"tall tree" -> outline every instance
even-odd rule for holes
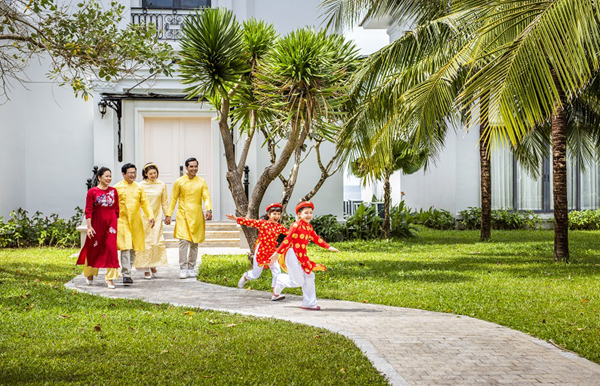
[[[347,80],[358,62],[355,47],[340,36],[306,28],[295,31],[278,40],[272,26],[255,20],[246,21],[242,28],[229,9],[208,9],[192,18],[184,25],[180,66],[184,83],[190,85],[186,90],[190,98],[205,97],[218,109],[219,126],[226,157],[227,172],[226,176],[238,215],[257,218],[263,197],[271,182],[281,174],[291,158],[305,145],[307,137],[317,129],[340,119],[343,113],[341,109],[348,97],[345,91]],[[278,152],[273,152],[270,165],[261,172],[249,198],[245,195],[242,183],[243,169],[246,163],[249,148],[257,131],[263,129],[281,146]],[[231,133],[237,127],[246,138],[237,158]],[[244,227],[245,236],[251,245],[256,239],[256,233]]]
[[[394,172],[400,171],[406,175],[415,173],[424,167],[427,156],[426,150],[415,151],[409,143],[401,140],[396,140],[391,142],[391,149],[383,149],[380,145],[366,150],[367,153],[371,153],[369,157],[365,158],[360,157],[350,161],[350,171],[356,176],[362,179],[364,184],[368,181],[380,180],[384,180],[384,216],[381,233],[381,238],[389,239],[390,229],[391,187],[390,178]],[[360,147],[370,147],[369,141],[360,138],[355,144],[355,148]]]
[[[106,10],[95,0],[81,2],[74,7],[60,6],[53,0],[14,0],[0,2],[0,81],[2,85],[0,92],[0,99],[8,100],[12,81],[22,82],[24,78],[24,71],[33,58],[46,55],[50,60],[49,78],[56,80],[60,85],[70,85],[75,94],[87,99],[92,87],[91,80],[115,81],[140,76],[139,71],[148,69],[150,76],[161,74],[171,75],[174,52],[169,44],[159,42],[156,37],[156,28],[152,25],[140,25],[128,24],[126,28],[120,27],[126,7],[114,1]]]
[[[349,4],[366,11],[367,15],[381,16],[393,8],[414,10],[415,27],[412,33],[443,22],[450,32],[464,38],[447,40],[447,45],[454,50],[439,50],[429,63],[437,63],[431,68],[426,67],[428,62],[424,62],[419,69],[408,72],[413,82],[398,83],[398,77],[384,77],[381,83],[393,87],[390,113],[376,111],[388,121],[382,127],[390,129],[398,127],[407,128],[416,135],[428,137],[428,122],[439,120],[453,106],[462,111],[469,122],[488,121],[487,133],[482,134],[491,144],[499,138],[515,146],[531,129],[553,117],[553,146],[555,233],[555,261],[568,261],[565,131],[564,107],[566,103],[579,93],[598,68],[600,47],[600,4],[592,0],[511,1],[507,0],[457,0],[450,2],[431,2],[403,0],[325,0],[332,11],[332,20],[343,19]],[[469,71],[457,94],[450,92],[449,86],[465,66]],[[391,57],[391,62],[398,66],[394,60],[410,64],[422,57],[415,51],[404,56]],[[484,110],[477,108],[483,96],[489,99],[488,108]],[[432,17],[437,4],[440,10],[447,10],[441,17]],[[439,27],[435,32],[439,36],[446,32]],[[427,42],[418,44],[427,48]]]

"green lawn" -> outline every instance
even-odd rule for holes
[[[571,264],[557,264],[552,261],[552,231],[493,231],[491,242],[478,242],[479,233],[475,231],[437,231],[421,228],[418,238],[406,241],[345,242],[334,245],[344,253],[335,254],[313,246],[309,252],[313,260],[324,263],[329,269],[326,273],[318,272],[316,282],[318,297],[348,300],[461,314],[493,322],[525,332],[573,351],[600,364],[600,232],[574,231],[570,233],[570,248],[572,259]],[[199,280],[233,287],[244,270],[248,268],[247,260],[239,256],[221,257],[205,257]],[[265,272],[260,280],[248,284],[256,289],[269,290],[271,272]],[[300,289],[285,291],[300,294]]]
[[[325,330],[291,323],[166,305],[153,305],[139,301],[117,300],[88,295],[66,289],[63,284],[81,271],[68,256],[74,251],[48,249],[0,250],[0,308],[2,315],[0,325],[0,384],[23,383],[142,384],[312,384],[316,381],[323,384],[386,384],[384,379],[350,340]]]

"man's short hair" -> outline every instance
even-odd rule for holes
[[[137,170],[136,166],[134,164],[130,163],[127,163],[123,165],[121,169],[122,173],[124,174],[126,173],[128,169],[133,168],[136,170]]]
[[[188,167],[189,165],[189,163],[194,161],[198,163],[197,159],[193,157],[191,157],[185,160],[185,166]]]

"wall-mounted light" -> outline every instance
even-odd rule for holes
[[[103,118],[107,111],[107,103],[103,98],[98,104],[99,111],[101,115],[102,119]]]

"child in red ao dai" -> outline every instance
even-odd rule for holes
[[[272,300],[278,300],[283,297],[281,293],[284,288],[302,287],[303,297],[302,308],[310,310],[320,310],[317,301],[315,287],[315,275],[313,271],[327,269],[321,264],[317,264],[309,259],[307,253],[307,246],[309,241],[312,241],[323,248],[335,252],[340,252],[335,248],[330,246],[320,237],[315,232],[310,223],[312,219],[314,207],[313,203],[308,201],[300,202],[296,207],[296,212],[299,218],[291,227],[288,234],[272,257],[274,259],[279,254],[285,254],[285,263],[288,274],[278,274],[274,288]]]
[[[256,228],[259,230],[258,239],[255,246],[253,264],[253,268],[247,272],[243,274],[238,283],[238,288],[242,289],[248,280],[255,280],[259,278],[264,268],[269,267],[272,273],[272,287],[274,287],[276,278],[281,272],[278,261],[271,261],[271,257],[277,247],[277,239],[280,234],[287,234],[287,229],[279,223],[281,217],[282,207],[281,203],[273,203],[266,208],[267,215],[261,220],[257,220],[240,217],[236,217],[230,214],[225,215],[228,219],[236,221],[238,224]]]

